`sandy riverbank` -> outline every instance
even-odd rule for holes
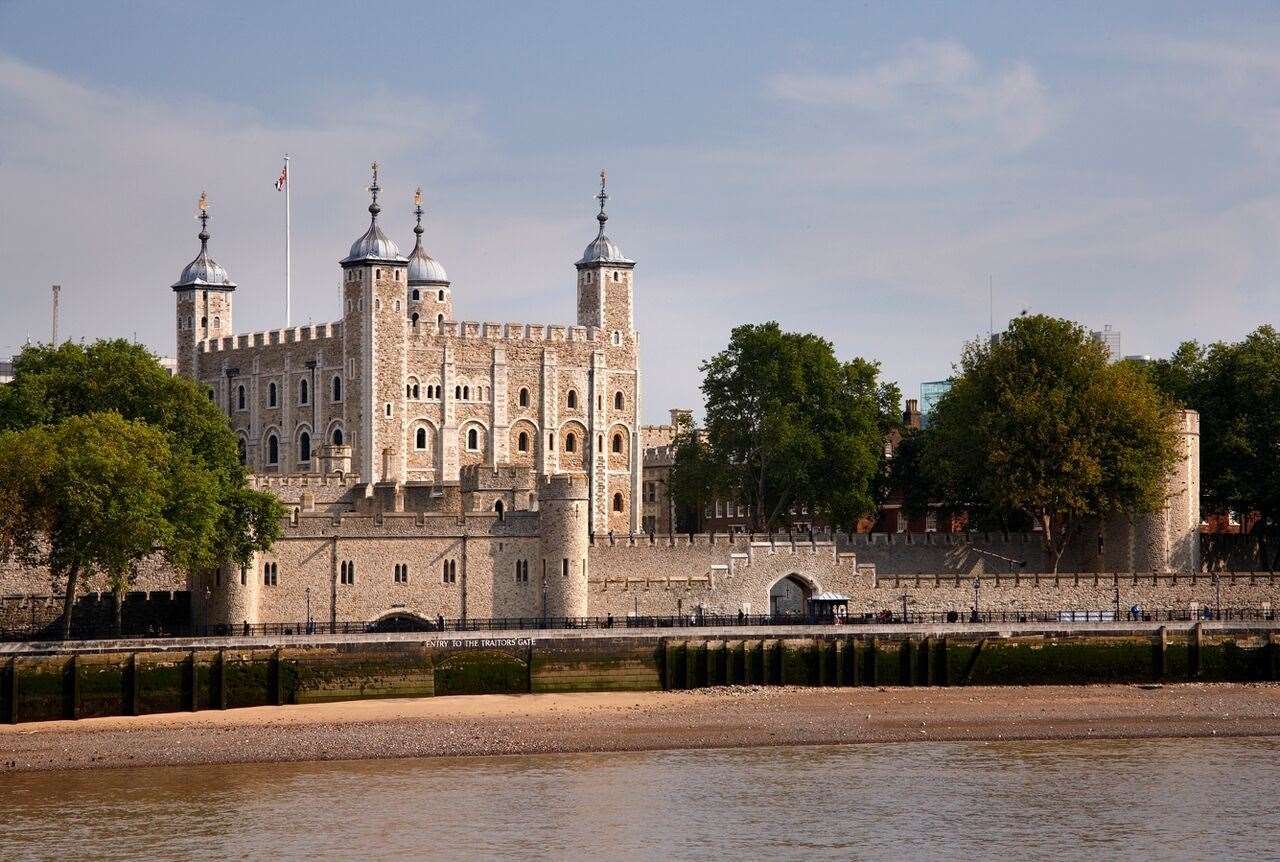
[[[348,702],[0,726],[0,771],[217,763],[641,750],[772,745],[964,740],[1280,735],[1280,685],[1190,684],[1147,689],[1134,686],[990,688],[723,688],[676,692],[504,695]]]

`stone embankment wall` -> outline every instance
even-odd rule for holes
[[[820,686],[1042,684],[1201,680],[1280,680],[1280,643],[1275,626],[1209,625],[1015,628],[1004,632],[982,628],[908,627],[733,628],[702,630],[694,637],[674,629],[650,634],[600,631],[533,639],[513,633],[426,640],[403,637],[334,640],[294,638],[256,646],[242,640],[139,644],[131,650],[108,645],[0,647],[0,721],[15,722],[341,700],[459,694],[673,689],[725,684],[782,684]]]

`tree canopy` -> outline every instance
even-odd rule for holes
[[[142,346],[114,339],[83,346],[70,343],[26,348],[14,363],[14,380],[0,389],[0,548],[17,554],[26,565],[47,565],[55,580],[66,580],[65,634],[69,633],[76,588],[80,578],[101,573],[118,585],[126,583],[141,558],[158,551],[178,570],[193,574],[227,562],[247,563],[254,551],[267,548],[279,537],[282,509],[274,496],[250,490],[227,419],[192,380],[171,376]]]
[[[1266,324],[1236,343],[1218,342],[1205,347],[1193,342],[1183,343],[1170,359],[1153,362],[1148,371],[1153,380],[1171,397],[1201,414],[1201,490],[1204,509],[1215,514],[1239,513],[1244,520],[1255,514],[1259,517],[1252,526],[1262,543],[1264,565],[1273,569],[1277,560],[1266,552],[1266,535],[1275,533],[1280,523],[1280,333]]]
[[[884,436],[899,422],[897,386],[879,381],[879,365],[862,359],[840,362],[829,341],[812,334],[783,332],[777,322],[739,326],[732,331],[727,348],[702,364],[706,417],[705,429],[687,429],[678,439],[670,491],[679,504],[699,506],[712,497],[726,496],[749,504],[754,529],[770,529],[786,518],[792,504],[808,504],[810,511],[823,513],[832,525],[849,525],[874,509],[884,476]]]
[[[1087,518],[1159,510],[1165,503],[1165,483],[1178,455],[1172,402],[1151,383],[1146,374],[1126,363],[1110,365],[1105,347],[1093,341],[1078,324],[1044,315],[1020,316],[994,342],[974,341],[966,346],[952,387],[936,405],[921,443],[920,462],[941,502],[976,509],[980,516],[994,519],[1027,518],[1040,528],[1044,548],[1055,570],[1067,545]]]

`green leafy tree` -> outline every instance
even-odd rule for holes
[[[919,459],[934,491],[948,504],[974,509],[985,519],[1029,518],[1039,528],[1046,555],[1056,572],[1064,550],[1088,519],[1119,514],[1158,511],[1165,503],[1165,482],[1178,457],[1172,402],[1154,386],[1144,372],[1126,363],[1110,365],[1104,347],[1092,341],[1080,326],[1061,319],[1038,315],[1018,317],[995,343],[976,341],[967,345],[951,390],[941,399],[932,414]]]
[[[706,435],[689,421],[682,421],[678,427],[673,442],[674,454],[672,466],[668,479],[667,493],[675,503],[676,522],[673,529],[693,532],[700,521],[699,515],[707,504],[715,499],[733,495],[729,465],[720,460],[707,441]]]
[[[170,493],[175,465],[163,434],[143,423],[126,421],[113,412],[70,417],[54,426],[43,426],[0,434],[0,495],[5,507],[0,514],[0,541],[26,565],[46,565],[56,578],[65,579],[64,636],[68,634],[77,585],[81,576],[101,572],[113,586],[122,583],[137,562],[157,548],[175,546],[176,532],[170,519],[177,515]],[[195,500],[200,490],[186,491],[186,503]]]
[[[1280,333],[1266,324],[1235,343],[1219,342],[1203,347],[1191,341],[1180,346],[1171,359],[1153,363],[1148,373],[1170,396],[1201,414],[1201,491],[1204,509],[1217,515],[1235,512],[1252,521],[1251,529],[1258,538],[1261,564],[1273,571],[1280,553],[1280,542],[1273,553],[1268,547],[1268,539],[1274,541],[1280,522]]]
[[[5,545],[28,562],[43,562],[57,581],[65,581],[67,612],[64,616],[64,636],[69,635],[75,591],[84,576],[105,575],[118,593],[124,589],[142,557],[157,551],[180,572],[195,574],[227,562],[248,563],[254,551],[268,548],[280,536],[282,509],[274,496],[251,490],[226,418],[193,381],[171,376],[145,348],[119,339],[82,346],[70,343],[28,348],[15,360],[14,381],[0,388],[0,426],[10,464],[21,467],[32,450],[43,442],[57,443],[43,459],[4,481],[7,495],[21,501],[0,515]],[[159,437],[165,452],[153,462],[163,479],[163,527],[140,527],[128,543],[118,531],[96,528],[92,519],[76,526],[77,534],[57,520],[59,512],[77,512],[76,505],[108,507],[114,524],[126,523],[129,504],[136,501],[139,524],[152,524],[150,485],[151,473],[144,473],[109,440],[85,431],[85,420],[140,444],[149,457],[156,454],[152,439],[143,440],[141,428]],[[117,471],[121,482],[135,481],[134,491],[107,498],[99,477]],[[96,460],[76,462],[76,436],[95,443],[82,457]],[[50,487],[49,501],[41,502],[40,490]],[[61,463],[48,465],[49,456]]]
[[[884,434],[898,419],[899,390],[878,380],[878,365],[859,359],[842,364],[835,356],[831,343],[815,335],[783,332],[776,322],[734,328],[727,348],[703,363],[706,429],[686,440],[673,467],[672,486],[678,502],[700,505],[710,491],[737,497],[750,505],[753,529],[772,529],[795,503],[807,504],[811,511],[824,513],[833,525],[850,524],[874,508],[885,467],[883,451]]]

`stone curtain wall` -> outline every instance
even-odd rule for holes
[[[121,611],[122,634],[129,636],[153,635],[182,630],[191,623],[191,606],[188,593],[180,591],[127,592]],[[52,639],[61,637],[63,602],[60,596],[32,596],[0,596],[0,639],[10,636],[24,638],[34,637]],[[79,597],[73,610],[72,637],[83,637],[113,630],[115,618],[115,600],[111,594],[91,593]]]
[[[1215,606],[1220,591],[1222,607],[1280,607],[1280,575],[1227,575],[1215,586],[1213,577],[1123,572],[1035,575],[1035,567],[1012,567],[1002,558],[1025,559],[1040,548],[1032,535],[991,536],[963,542],[963,534],[927,534],[910,537],[879,534],[869,537],[855,535],[855,542],[783,542],[713,541],[706,536],[676,539],[675,544],[597,540],[591,548],[590,609],[591,615],[665,615],[694,612],[701,607],[706,613],[769,613],[769,587],[793,574],[813,592],[830,591],[848,596],[851,615],[900,608],[905,592],[909,610],[920,612],[962,611],[973,606],[973,578],[980,577],[979,602],[981,610],[1045,613],[1073,610],[1113,610],[1118,588],[1122,615],[1135,603],[1149,609]]]

